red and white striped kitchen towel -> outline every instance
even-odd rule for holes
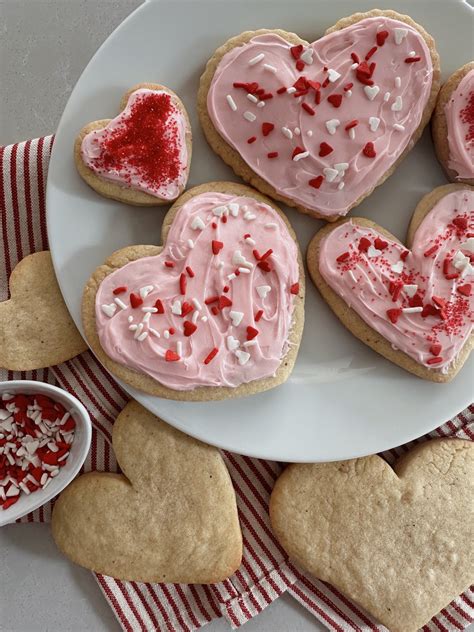
[[[97,575],[97,581],[124,630],[135,632],[141,630],[192,631],[223,615],[234,629],[255,616],[286,590],[330,630],[345,631],[384,630],[366,614],[333,587],[306,575],[291,563],[272,535],[268,517],[268,500],[273,485],[282,468],[280,464],[225,452],[224,457],[235,487],[244,542],[244,555],[241,567],[230,579],[212,586],[164,584],[147,584],[119,581],[107,576]],[[8,279],[13,268],[23,257],[33,252],[48,249],[45,215],[45,184],[53,137],[42,138],[0,148],[0,204],[1,220],[0,243],[0,301],[8,299]],[[88,409],[94,426],[91,449],[83,470],[115,471],[117,466],[111,446],[111,432],[114,419],[127,401],[127,396],[89,352],[60,365],[42,370],[17,374],[0,370],[0,379],[37,379],[56,383],[77,396]],[[474,586],[436,616],[423,630],[430,631],[463,630],[474,618]],[[452,436],[474,440],[474,405],[416,443],[435,437]],[[50,504],[28,515],[23,522],[49,521],[52,508]],[[409,449],[409,444],[382,454],[390,462]]]

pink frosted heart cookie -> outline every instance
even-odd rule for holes
[[[432,134],[437,156],[449,179],[454,182],[459,182],[474,185],[474,61],[463,66],[450,76],[441,89],[432,121]]]
[[[158,84],[143,83],[133,87],[122,98],[120,112],[114,119],[96,121],[85,126],[76,138],[74,152],[76,166],[81,177],[94,189],[103,196],[138,206],[153,206],[166,204],[176,199],[185,188],[189,173],[192,148],[192,137],[189,119],[183,104],[176,94],[169,89]]]
[[[387,231],[368,220],[357,218],[339,221],[336,225],[323,228],[315,235],[308,249],[307,257],[310,274],[323,297],[344,325],[365,343],[396,364],[421,377],[438,382],[447,382],[455,376],[469,356],[473,343],[472,328],[474,320],[474,189],[465,185],[445,185],[434,190],[422,199],[415,210],[408,233],[407,248]]]
[[[294,233],[282,212],[268,199],[246,186],[223,182],[198,186],[181,196],[166,215],[163,226],[163,246],[131,246],[115,253],[95,271],[85,288],[83,300],[83,320],[86,336],[94,352],[109,370],[129,384],[145,392],[167,398],[199,401],[247,395],[271,388],[286,380],[295,361],[302,333],[304,317],[304,275],[300,251]]]
[[[310,44],[294,34],[279,30],[249,31],[231,39],[218,49],[209,62],[202,77],[198,97],[198,108],[202,127],[211,146],[241,177],[266,194],[315,217],[333,221],[358,204],[389,176],[420,136],[431,115],[439,88],[439,59],[432,38],[410,18],[391,11],[374,10],[342,19],[320,39]]]

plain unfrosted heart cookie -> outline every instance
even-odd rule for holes
[[[9,283],[11,299],[0,303],[0,367],[15,371],[23,371],[34,370],[59,364],[85,351],[87,347],[70,316],[61,294],[56,278],[49,251],[44,251],[29,255],[19,262],[12,272]]]
[[[267,198],[246,186],[225,182],[216,182],[195,187],[180,197],[165,217],[162,234],[164,246],[130,246],[115,253],[95,271],[85,288],[83,299],[83,320],[86,336],[94,352],[110,371],[129,384],[147,393],[167,398],[200,401],[248,395],[277,386],[286,380],[294,365],[303,329],[304,315],[304,272],[301,256],[294,232],[284,214]]]
[[[324,227],[315,236],[308,247],[307,260],[311,277],[324,299],[346,327],[357,337],[386,358],[420,377],[437,382],[447,382],[455,376],[468,358],[474,342],[472,327],[474,316],[474,190],[466,185],[453,184],[436,188],[422,199],[415,210],[408,231],[407,248],[386,230],[364,218],[355,218]]]
[[[432,121],[432,133],[436,154],[448,177],[452,181],[474,185],[474,60],[463,66],[450,76],[446,83],[441,87]]]
[[[74,562],[94,571],[124,580],[148,582],[205,583],[219,582],[230,576],[240,565],[242,553],[242,538],[239,525],[235,496],[230,477],[219,451],[176,430],[153,415],[133,400],[122,411],[115,422],[112,436],[115,453],[123,474],[90,472],[77,478],[61,495],[55,505],[52,518],[52,532],[58,548]]]
[[[472,546],[474,535],[474,446],[472,442],[448,439],[430,441],[416,447],[398,460],[393,469],[378,455],[341,462],[290,465],[277,480],[270,499],[270,519],[276,536],[291,558],[315,576],[330,583],[355,601],[393,632],[415,632],[468,587],[474,579],[474,550]]]
[[[212,149],[246,181],[264,193],[315,217],[333,221],[358,204],[389,176],[419,138],[432,113],[439,88],[439,59],[432,37],[409,17],[392,11],[371,10],[342,19],[320,39],[310,45],[295,34],[280,30],[247,31],[229,40],[215,52],[202,75],[198,97],[198,110],[203,130]]]
[[[143,83],[132,87],[122,98],[119,115],[113,119],[105,119],[90,123],[81,130],[75,141],[74,150],[75,163],[79,173],[89,186],[105,197],[138,206],[152,206],[166,204],[176,199],[183,191],[186,185],[189,173],[192,149],[192,137],[189,118],[182,102],[173,91],[159,84]]]

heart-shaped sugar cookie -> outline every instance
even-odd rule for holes
[[[73,561],[94,571],[125,580],[149,582],[210,583],[221,581],[231,575],[240,565],[242,553],[242,541],[234,492],[229,474],[218,450],[189,437],[164,423],[133,400],[120,413],[113,427],[113,447],[124,475],[92,472],[79,477],[63,492],[55,505],[52,518],[52,532],[59,549]]]
[[[336,225],[329,225],[320,230],[310,243],[307,254],[308,267],[312,278],[323,297],[344,325],[361,340],[394,363],[423,378],[438,382],[446,382],[453,378],[468,358],[474,342],[472,331],[474,315],[474,189],[465,185],[445,185],[434,190],[420,201],[415,211],[409,228],[406,248],[386,230],[365,219],[340,220]]]
[[[28,256],[18,263],[12,273],[9,281],[11,298],[0,304],[0,367],[15,371],[23,371],[34,370],[59,364],[85,351],[87,347],[70,316],[58,286],[49,251],[43,251]]]
[[[166,204],[176,199],[185,188],[189,173],[192,149],[192,138],[189,118],[182,102],[174,92],[159,84],[143,83],[133,87],[122,98],[119,115],[113,119],[99,120],[84,126],[75,141],[74,154],[77,169],[82,178],[94,189],[103,196],[138,206],[152,206]]]
[[[246,186],[223,182],[201,185],[182,195],[166,215],[163,226],[163,246],[131,246],[115,253],[92,276],[84,290],[83,319],[86,336],[93,350],[106,367],[129,384],[148,393],[162,397],[198,401],[247,395],[274,387],[286,380],[294,365],[302,333],[304,317],[304,275],[301,257],[294,233],[284,214],[268,199]]]
[[[449,439],[429,441],[417,446],[397,461],[393,470],[379,455],[341,462],[290,465],[277,480],[270,501],[270,518],[276,536],[291,558],[317,577],[330,583],[355,601],[393,632],[415,632],[468,587],[474,579],[474,550],[472,546],[474,517],[474,443],[466,441]]]
[[[198,98],[199,115],[206,137],[213,150],[243,178],[264,193],[313,216],[333,221],[358,204],[389,176],[420,136],[431,115],[439,88],[439,59],[432,38],[410,18],[391,11],[374,10],[342,19],[320,39],[310,44],[291,33],[280,30],[249,31],[227,41],[212,57],[202,77]]]

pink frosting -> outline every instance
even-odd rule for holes
[[[332,33],[305,48],[297,62],[289,49],[291,45],[275,33],[254,37],[246,44],[236,47],[224,55],[216,70],[206,100],[210,118],[219,133],[242,157],[254,171],[274,187],[278,193],[325,216],[345,215],[361,196],[366,195],[406,148],[415,130],[418,128],[430,94],[433,68],[429,49],[419,32],[405,23],[382,17],[368,18],[340,31]],[[278,89],[291,88],[301,76],[320,84],[320,103],[313,85],[308,88],[308,93],[295,97],[294,94],[278,93]],[[376,64],[370,80],[351,57],[352,52],[361,63],[369,52],[367,65]],[[249,89],[234,86],[234,82],[257,83],[266,93],[259,95],[256,92],[248,100]],[[291,158],[297,146],[310,153],[296,162]],[[320,156],[320,143],[328,143],[333,151],[325,156]],[[329,133],[326,123],[335,120],[339,122],[334,134]],[[262,123],[273,123],[274,129],[266,135],[263,134]],[[388,33],[381,47],[376,44],[378,33]],[[375,153],[371,158],[363,153],[367,143],[373,143],[373,153],[369,144],[368,154]],[[353,131],[345,127],[354,120],[358,122]],[[302,107],[310,107],[316,113],[313,115]],[[254,101],[256,93],[264,107]],[[367,87],[360,79],[374,83]],[[338,108],[337,99],[343,97]]]
[[[274,375],[287,351],[299,274],[298,249],[284,222],[272,208],[249,197],[238,197],[217,193],[205,193],[192,198],[181,207],[174,218],[163,250],[158,256],[146,257],[128,264],[107,276],[100,285],[96,297],[96,318],[98,335],[103,349],[113,360],[152,377],[167,387],[178,390],[191,390],[200,386],[238,386],[244,383]],[[148,320],[143,308],[154,307],[157,299],[161,300],[165,313],[152,313]],[[140,289],[145,297],[139,307],[131,308],[130,293],[140,295]],[[185,302],[194,308],[185,316],[180,315],[176,300],[183,311]],[[166,361],[166,351],[176,353],[181,359]],[[198,327],[189,337],[184,334],[186,326],[192,328],[192,323]],[[218,353],[205,365],[205,360],[215,348]],[[257,257],[265,254],[272,250],[260,266]],[[112,291],[121,287],[127,289],[116,296]],[[252,340],[247,340],[255,333],[247,327],[255,328],[258,332]],[[166,337],[171,327],[175,332]],[[143,329],[135,330],[141,322]],[[187,287],[181,287],[183,278]]]
[[[468,261],[474,250],[474,191],[463,190],[450,193],[441,199],[424,219],[416,233],[411,253],[407,251],[401,244],[388,240],[373,229],[360,226],[350,221],[335,228],[321,242],[319,269],[326,282],[363,320],[400,350],[429,369],[447,370],[458,354],[471,333],[474,313],[474,268]],[[370,240],[371,247],[367,253],[358,249],[362,237]],[[378,253],[371,250],[377,237],[388,244],[382,249],[380,243]],[[411,313],[397,310],[422,306],[424,311]]]
[[[129,188],[135,189],[165,200],[176,199],[186,184],[188,173],[188,154],[186,142],[187,123],[182,113],[173,103],[168,93],[160,90],[139,89],[130,95],[125,109],[102,129],[92,131],[84,137],[81,147],[81,156],[86,165],[102,178]],[[121,134],[131,126],[135,126],[148,141],[155,132],[167,151],[173,152],[173,158],[166,158],[166,165],[173,160],[176,164],[174,169],[170,169],[172,177],[166,173],[159,181],[152,179],[128,159],[129,154],[125,153],[116,160],[112,168],[103,160],[104,152],[103,145],[115,134]],[[151,131],[145,127],[148,123],[146,117],[147,110],[153,112],[154,100],[157,95],[163,95],[169,100],[170,111],[165,120],[160,119],[157,128]],[[138,151],[133,147],[122,151],[135,153],[135,157],[139,157],[142,151],[138,145]],[[157,155],[157,163],[161,158]]]
[[[445,112],[447,121],[449,154],[448,167],[457,173],[457,178],[474,178],[474,70],[470,70],[463,78],[453,92],[445,107]]]

